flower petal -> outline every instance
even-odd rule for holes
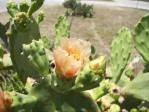
[[[54,58],[56,66],[56,69],[55,69],[58,75],[62,78],[64,78],[62,77],[70,79],[73,78],[76,74],[77,76],[77,73],[87,60],[89,60],[89,57],[91,53],[90,43],[80,39],[70,38],[72,39],[66,38],[62,38],[61,41],[61,46],[57,48],[54,49]]]
[[[71,56],[68,56],[68,53],[64,50],[60,48],[58,48],[54,50],[54,56],[56,67],[56,71],[60,77],[63,77],[70,78],[74,77],[81,66],[81,62],[79,61],[78,61]]]

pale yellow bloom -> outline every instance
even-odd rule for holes
[[[89,58],[91,51],[90,47],[90,43],[80,39],[76,39],[72,38],[73,39],[66,38],[62,38],[61,41],[60,46],[54,49],[54,58],[56,66],[56,72],[61,78],[65,78],[70,79],[77,75],[77,73],[84,64],[85,62],[89,60]]]

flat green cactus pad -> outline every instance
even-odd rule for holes
[[[146,62],[149,63],[149,15],[145,15],[147,16],[141,17],[143,18],[139,21],[135,27],[134,40],[135,47]]]
[[[113,81],[116,83],[118,83],[119,80],[127,64],[128,60],[130,56],[131,48],[131,34],[129,30],[127,28],[123,27],[124,28],[120,29],[112,42],[111,49],[111,51],[110,55],[111,53],[110,61],[111,69],[113,77]]]
[[[127,83],[124,87],[124,95],[128,96],[127,95],[140,100],[149,101],[149,73],[143,73],[145,74],[140,74],[131,82]]]

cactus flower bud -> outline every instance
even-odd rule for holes
[[[104,56],[100,56],[100,57],[90,62],[89,65],[92,71],[98,74],[105,74],[106,66],[106,57]]]
[[[73,38],[72,39],[66,38],[62,38],[61,41],[60,46],[54,49],[54,57],[56,68],[56,72],[60,78],[72,79],[73,77],[77,75],[77,73],[87,60],[89,60],[89,58],[91,51],[90,47],[90,43],[83,40],[79,39],[78,40]]]
[[[107,111],[110,112],[120,112],[121,110],[120,106],[116,104],[112,104],[109,110]]]
[[[11,108],[11,98],[9,93],[5,92],[3,92],[0,88],[0,112],[9,112]]]

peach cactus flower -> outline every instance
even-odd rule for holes
[[[9,93],[5,92],[2,91],[0,87],[0,112],[9,112],[11,107],[11,98]]]
[[[60,46],[54,49],[54,58],[56,66],[56,72],[59,76],[61,78],[72,79],[75,75],[76,77],[77,73],[86,61],[89,60],[89,57],[91,53],[90,43],[80,39],[76,39],[72,38],[71,39],[67,38],[62,38],[60,44]]]

